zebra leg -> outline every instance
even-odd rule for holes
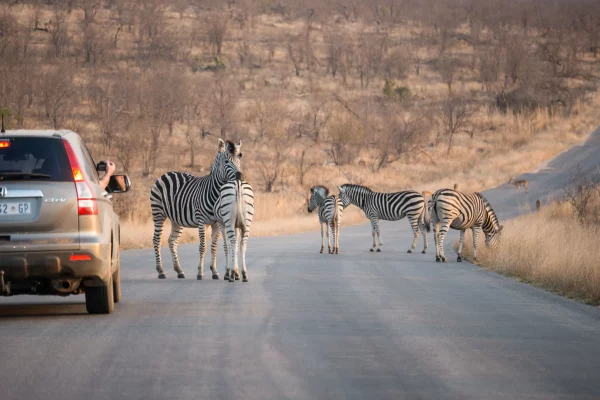
[[[239,245],[241,237],[241,229],[236,227],[235,232],[234,242],[233,255],[233,272],[235,277],[235,281],[240,279],[240,275],[238,265],[238,253]]]
[[[374,223],[375,229],[377,236],[379,247],[376,251],[376,252],[380,252],[382,251],[383,241],[382,241],[379,227],[378,223],[378,219],[376,219]]]
[[[161,244],[162,232],[165,220],[156,218],[154,221],[154,229],[153,242],[155,255],[156,265],[156,269],[158,273],[158,279],[165,279],[166,276],[162,267],[162,262],[160,250]]]
[[[224,279],[230,282],[234,282],[235,278],[235,266],[232,265],[232,263],[234,256],[236,240],[235,239],[235,229],[231,223],[224,227],[223,237],[225,241],[229,242],[227,244],[228,248],[227,265],[226,273]]]
[[[447,262],[447,258],[445,257],[443,245],[444,239],[450,227],[452,220],[444,220],[441,224],[438,241],[439,251],[440,257],[440,261],[445,262]]]
[[[439,236],[440,222],[438,221],[433,224],[434,227],[433,232],[434,240],[436,255],[436,262],[440,262],[441,261],[439,253]]]
[[[229,281],[229,280],[230,266],[231,268],[230,261],[229,257],[230,255],[230,248],[229,241],[227,237],[225,229],[226,229],[224,225],[220,224],[220,230],[221,234],[223,237],[223,247],[225,255],[225,268],[224,281]]]
[[[377,238],[378,226],[378,220],[375,218],[369,218],[371,219],[372,231],[372,236],[373,240],[372,247],[370,250],[370,252],[374,252],[377,247],[376,236]],[[380,251],[379,248],[378,251]]]
[[[321,233],[322,244],[321,246],[320,253],[322,254],[324,251],[325,238],[324,233],[324,224],[322,223],[320,223]]]
[[[340,228],[340,224],[336,222],[335,233],[334,250],[334,254],[339,254],[339,242]]]
[[[204,270],[204,257],[206,250],[206,235],[205,226],[203,222],[198,226],[199,242],[199,262],[197,278],[199,280],[203,280]]]
[[[416,247],[419,235],[419,227],[418,216],[416,219],[410,220],[410,224],[413,231],[413,236],[414,234],[413,241],[411,247],[407,252],[408,253],[412,253],[413,251]]]
[[[211,225],[211,262],[210,269],[212,273],[212,279],[217,280],[219,279],[219,276],[217,268],[217,264],[216,260],[217,258],[218,244],[220,233],[220,228],[221,230],[220,224],[217,222]],[[224,239],[224,248],[227,258],[227,243]]]
[[[332,242],[332,246],[329,253],[331,254],[335,254],[336,242],[336,232],[335,227],[333,221],[329,226],[329,228],[331,232]]]
[[[421,223],[420,228],[420,229],[423,235],[424,243],[424,247],[422,251],[423,254],[427,253],[428,247],[428,240],[427,229],[425,225]]]
[[[248,282],[248,275],[246,265],[246,261],[245,256],[246,254],[247,242],[249,234],[249,230],[244,228],[243,232],[240,249],[242,260],[242,278],[243,282]]]
[[[474,256],[474,260],[477,261],[477,246],[479,233],[479,229],[475,227],[472,228],[473,238]]]
[[[460,233],[459,245],[457,262],[462,262],[462,256],[463,244],[464,240],[465,230],[461,230]]]
[[[171,233],[168,240],[169,247],[172,257],[174,269],[177,273],[178,278],[182,279],[186,278],[180,266],[177,251],[178,245],[178,241],[183,231],[183,227],[173,222],[172,223],[172,228]]]
[[[327,225],[327,249],[329,253],[329,254],[333,254],[333,251],[331,247],[331,236],[333,236],[333,228],[328,222]]]

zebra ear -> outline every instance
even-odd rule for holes
[[[311,187],[310,189],[310,193],[313,194],[314,192],[314,187]]]
[[[500,225],[496,232],[498,233],[502,231],[503,229],[503,225]]]
[[[338,186],[338,189],[340,193],[343,192],[344,192],[344,188],[342,186]]]
[[[218,151],[221,152],[223,151],[225,147],[225,143],[223,139],[219,138],[218,139]]]

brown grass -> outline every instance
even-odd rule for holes
[[[594,305],[600,305],[600,248],[598,244],[598,228],[586,227],[580,224],[574,216],[572,207],[564,202],[543,207],[541,212],[527,215],[508,221],[504,225],[501,245],[494,251],[483,249],[478,255],[478,264],[488,269],[540,287],[550,291]],[[472,257],[472,240],[468,232],[463,253],[468,257]]]

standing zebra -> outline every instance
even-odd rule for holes
[[[468,194],[448,189],[440,189],[434,193],[430,205],[431,218],[434,225],[434,238],[436,246],[436,261],[447,262],[444,252],[443,244],[444,238],[450,228],[460,231],[460,241],[457,261],[462,262],[462,250],[465,230],[472,229],[473,235],[474,256],[477,260],[477,245],[479,232],[481,228],[485,235],[486,247],[496,247],[503,227],[499,223],[498,219],[488,200],[479,193]]]
[[[343,210],[343,205],[340,198],[333,195],[329,196],[329,190],[327,187],[318,185],[310,188],[311,195],[308,207],[308,212],[311,213],[314,209],[318,207],[318,215],[321,229],[322,244],[320,254],[324,252],[324,225],[326,230],[329,254],[339,254],[339,231]],[[330,229],[333,240],[333,249],[330,242]]]
[[[248,276],[245,257],[248,238],[251,224],[255,213],[253,189],[249,183],[243,180],[240,175],[239,179],[229,181],[222,186],[220,195],[215,207],[215,214],[220,224],[224,239],[224,248],[227,261],[226,272],[223,279],[231,281],[239,279],[238,262],[238,244],[240,244],[240,249],[242,257],[242,276],[243,282],[248,282]],[[240,233],[241,235],[241,245],[240,242]]]
[[[186,278],[179,264],[177,252],[178,240],[182,233],[184,227],[192,228],[198,227],[200,243],[200,258],[197,279],[203,279],[205,247],[205,233],[206,225],[212,225],[212,244],[211,248],[212,258],[211,269],[213,279],[219,279],[216,264],[216,254],[219,232],[217,220],[214,214],[214,207],[222,187],[227,181],[235,180],[239,172],[240,159],[243,155],[240,151],[241,141],[237,145],[229,141],[224,141],[219,138],[217,155],[211,166],[209,175],[198,177],[184,172],[168,172],[157,179],[152,188],[150,197],[154,226],[154,235],[153,240],[156,262],[156,267],[159,279],[164,279],[165,275],[162,265],[160,251],[161,239],[164,223],[167,218],[171,220],[172,227],[169,239],[169,246],[173,261],[174,269],[177,273],[179,278]]]
[[[420,229],[424,237],[424,247],[422,253],[426,253],[428,247],[427,238],[427,233],[430,229],[428,209],[424,194],[412,190],[393,193],[383,193],[375,192],[368,188],[363,186],[350,184],[343,184],[339,189],[344,208],[351,204],[353,204],[363,210],[366,217],[370,219],[372,227],[373,244],[370,250],[380,252],[383,244],[380,235],[379,224],[379,220],[397,221],[407,216],[410,224],[413,231],[414,237],[411,248],[407,252],[412,253],[416,246]],[[376,236],[379,242],[379,247],[377,249]]]

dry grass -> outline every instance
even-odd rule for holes
[[[500,247],[494,251],[481,250],[478,255],[478,264],[488,269],[546,289],[550,291],[594,305],[600,305],[600,248],[598,244],[598,227],[586,227],[580,224],[574,216],[572,207],[564,202],[544,207],[541,212],[527,215],[505,222]],[[468,233],[463,253],[472,258],[472,240]]]

